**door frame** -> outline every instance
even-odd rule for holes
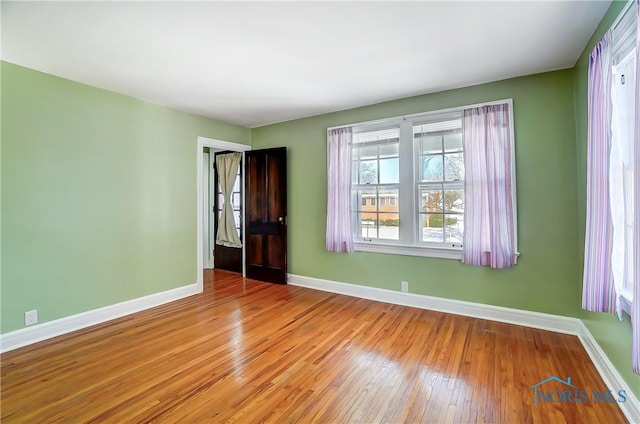
[[[244,152],[252,150],[252,146],[248,145],[221,140],[200,136],[197,137],[196,165],[197,169],[196,176],[196,184],[197,202],[196,209],[197,213],[196,244],[196,284],[199,292],[203,292],[203,271],[204,267],[203,254],[203,236],[204,216],[203,212],[204,204],[203,163],[202,157],[205,146],[215,150],[227,150],[243,153],[242,169],[241,173],[244,180]],[[245,224],[243,219],[242,243],[243,261],[243,276],[246,276],[245,255],[245,236],[246,232],[244,226]],[[245,193],[243,189],[243,203]]]
[[[203,180],[202,178],[203,190],[203,202],[202,206],[203,210],[202,228],[203,242],[203,250],[206,249],[209,253],[205,255],[203,252],[203,268],[213,268],[213,258],[211,246],[212,235],[212,230],[210,227],[210,219],[208,219],[207,212],[210,208],[209,204],[211,199],[211,174],[208,169],[211,169],[211,153],[208,151],[203,153],[202,158]],[[209,194],[205,199],[205,193],[208,188]]]

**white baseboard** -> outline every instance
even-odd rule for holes
[[[580,319],[576,318],[463,301],[402,292],[308,277],[294,274],[288,274],[288,281],[290,285],[308,288],[388,303],[501,322],[545,330],[574,335],[578,337],[603,379],[609,390],[616,392],[622,389],[626,389],[627,401],[618,404],[630,423],[640,423],[640,403],[585,325]]]
[[[568,334],[577,335],[582,321],[576,318],[555,315],[484,304],[416,294],[332,281],[297,275],[289,274],[289,284],[293,285],[389,303],[454,314],[496,321]]]
[[[577,335],[591,359],[598,372],[609,389],[615,392],[621,389],[627,388],[626,393],[627,401],[623,403],[618,404],[630,423],[640,423],[640,402],[636,396],[629,390],[627,385],[608,357],[597,342],[584,323],[580,321],[581,326],[580,331]]]
[[[0,335],[0,352],[6,352],[12,350],[74,331],[147,309],[187,297],[201,292],[203,287],[196,284],[185,286],[103,307],[63,318],[28,327]]]

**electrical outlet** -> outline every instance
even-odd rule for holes
[[[38,319],[37,310],[33,310],[25,312],[25,326],[29,326],[37,323]]]
[[[406,281],[401,281],[401,291],[404,292],[408,292],[408,282]]]

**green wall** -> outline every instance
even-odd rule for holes
[[[395,290],[400,290],[400,280],[409,281],[409,292],[577,317],[580,307],[579,260],[576,248],[578,229],[576,218],[577,205],[575,132],[573,97],[573,71],[564,70],[432,94],[257,128],[252,131],[253,148],[262,148],[281,145],[289,147],[289,269],[291,273]],[[358,252],[350,255],[325,252],[326,198],[326,127],[501,99],[513,98],[515,118],[519,250],[521,254],[516,268],[503,270],[466,266],[455,260],[440,259]]]
[[[574,68],[574,84],[576,124],[577,168],[579,234],[577,247],[580,261],[579,266],[582,271],[585,233],[586,211],[586,175],[587,153],[587,107],[588,63],[589,55],[596,44],[610,27],[624,7],[626,2],[614,1],[588,43]],[[640,377],[632,372],[631,365],[631,355],[632,351],[631,340],[632,329],[627,314],[621,324],[614,315],[581,311],[580,316],[594,337],[639,399],[640,397]]]
[[[196,168],[197,135],[250,144],[250,129],[188,114],[3,62],[1,66],[2,103],[1,206],[2,296],[1,329],[4,333],[24,327],[24,311],[38,309],[40,323],[134,298],[194,283],[196,279]]]

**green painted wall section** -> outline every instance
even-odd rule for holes
[[[589,55],[596,44],[610,27],[624,7],[626,2],[614,1],[586,46],[574,69],[574,92],[575,96],[577,169],[579,233],[577,249],[579,255],[580,277],[582,273],[585,233],[586,211],[586,177],[587,155],[587,109],[588,65]],[[632,350],[631,341],[632,329],[627,315],[621,324],[617,318],[609,314],[593,313],[582,311],[580,315],[594,337],[638,398],[640,398],[640,377],[632,372],[631,363],[631,354]]]
[[[2,237],[2,179],[2,119],[0,118],[0,307],[2,304],[2,271],[2,245],[1,241]],[[0,66],[0,117],[2,116],[2,103],[1,99],[2,93],[2,66]],[[1,332],[1,321],[2,323],[1,311],[0,313],[0,334]]]
[[[40,323],[193,283],[196,279],[196,170],[197,135],[247,144],[251,142],[251,129],[192,115],[3,62],[1,66],[2,140],[1,166],[2,196],[2,277],[1,332],[5,333],[23,327],[25,310],[38,309]]]
[[[576,244],[578,229],[576,221],[577,205],[575,133],[573,97],[573,71],[564,70],[432,94],[257,128],[252,131],[253,148],[263,148],[282,145],[289,147],[289,269],[291,273],[394,290],[399,290],[401,279],[409,282],[410,292],[421,294],[577,317],[580,307],[580,280]],[[357,252],[350,255],[325,252],[326,200],[326,127],[496,100],[506,98],[514,99],[517,174],[519,262],[512,270],[496,270],[462,265],[459,261],[418,257]]]
[[[0,118],[0,307],[2,304],[2,271],[1,273],[2,265],[2,245],[1,241],[2,237],[2,194],[1,196],[2,188],[2,119]],[[2,66],[0,66],[0,98],[1,100],[2,92],[2,83],[1,85],[2,77]],[[0,100],[0,117],[2,116],[2,101]],[[0,311],[0,334],[1,332],[1,313]]]

